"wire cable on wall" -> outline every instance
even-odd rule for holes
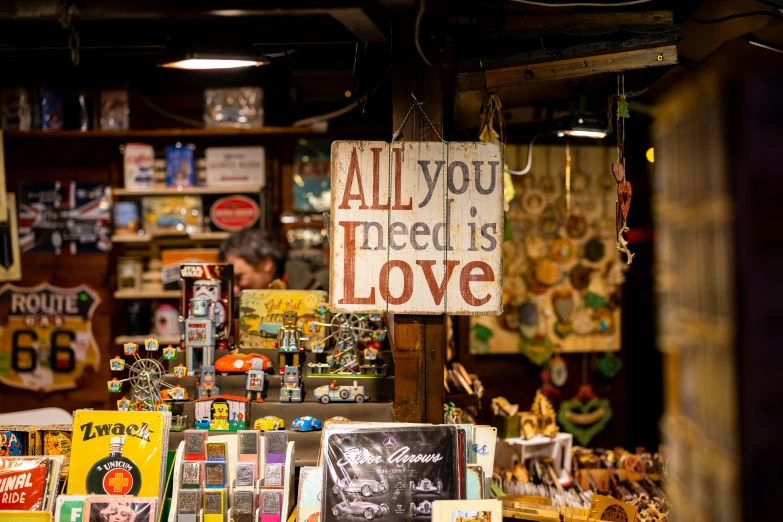
[[[555,3],[531,0],[511,0],[515,2],[546,7],[619,7],[640,4],[649,2],[653,0],[630,0],[622,2],[610,3],[586,2]]]
[[[540,133],[534,136],[531,140],[528,147],[527,160],[527,165],[523,170],[517,171],[512,170],[507,168],[506,172],[513,175],[526,175],[530,170],[532,166],[532,157],[533,145],[536,139],[539,137]]]
[[[752,11],[754,12],[738,13],[715,19],[706,19],[690,18],[688,21],[700,24],[716,24],[736,19],[757,16],[767,15],[777,19],[783,21],[783,15],[773,11]],[[513,0],[518,1],[520,0]]]

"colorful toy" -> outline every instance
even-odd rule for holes
[[[176,358],[176,350],[172,345],[168,345],[163,351],[165,361],[166,360],[172,360]]]
[[[121,380],[120,382],[117,378],[113,378],[109,381],[107,381],[107,385],[109,393],[110,392],[120,392],[122,389]]]
[[[324,422],[326,423],[331,423],[329,422],[338,423],[351,423],[353,422],[349,419],[342,416],[337,416],[329,418]]]
[[[319,387],[314,390],[315,397],[324,404],[331,402],[351,402],[362,403],[370,397],[364,394],[365,386],[357,386],[357,381],[353,381],[353,386],[347,385],[338,386],[335,381],[330,385],[324,385]]]
[[[300,372],[300,368],[297,366],[286,366],[284,369],[284,374],[282,380],[282,385],[280,391],[280,402],[302,402],[303,400],[302,386]]]
[[[180,286],[182,290],[180,310],[185,317],[188,305],[193,298],[208,300],[209,317],[214,320],[215,330],[213,349],[227,349],[230,339],[233,320],[231,303],[233,303],[233,265],[216,263],[191,263],[185,262],[180,264]],[[214,360],[209,364],[214,364]]]
[[[201,365],[213,367],[215,357],[216,325],[220,320],[220,308],[212,308],[214,315],[210,315],[210,300],[203,297],[195,297],[190,300],[189,317],[180,321],[181,340],[186,348],[186,361],[188,373],[195,373],[199,366],[197,350],[202,350]]]
[[[274,416],[266,416],[256,420],[254,424],[254,429],[261,431],[265,431],[283,429],[285,428],[284,421],[278,417]]]
[[[184,365],[180,364],[174,368],[173,373],[175,378],[183,378],[187,377],[188,373],[187,369]]]
[[[198,387],[198,394],[200,398],[219,396],[219,388],[216,381],[215,370],[213,366],[202,366]]]
[[[304,353],[304,348],[303,343],[305,339],[297,325],[298,320],[298,316],[289,299],[288,305],[283,315],[283,325],[278,331],[277,345],[279,357],[280,374],[283,375],[285,368],[289,366],[299,367],[302,361]]]
[[[265,371],[272,371],[272,366],[271,361],[267,356],[257,353],[251,353],[247,354],[228,354],[218,359],[215,363],[215,368],[216,372],[226,375],[230,373],[243,373],[258,365],[256,361],[260,361],[260,367],[256,368]]]
[[[207,429],[211,431],[222,431],[233,432],[247,429],[247,422],[249,414],[249,398],[229,395],[218,395],[210,397],[195,399],[195,425],[197,429]]]
[[[123,397],[123,398],[117,401],[118,412],[119,411],[130,411],[131,406],[131,402],[125,397]]]
[[[151,336],[147,339],[145,339],[145,348],[148,352],[151,351],[158,351],[159,349],[159,341],[153,337]]]
[[[301,432],[306,431],[311,431],[320,430],[322,427],[322,423],[319,419],[308,416],[296,418],[292,423],[291,428],[292,430]]]
[[[266,376],[265,367],[270,361],[264,357],[265,360],[258,358],[252,359],[252,367],[247,372],[245,379],[245,388],[247,392],[247,398],[252,399],[253,392],[255,392],[257,402],[265,402],[261,395],[266,390]]]
[[[119,356],[115,356],[114,358],[110,360],[110,365],[111,371],[121,371],[124,369],[125,365],[125,360],[120,358]]]
[[[136,355],[138,347],[138,345],[132,342],[128,342],[123,345],[124,347],[124,351],[125,355]]]
[[[172,385],[167,383],[163,380],[168,376],[162,362],[166,357],[165,350],[163,358],[140,357],[136,343],[129,342],[124,345],[124,354],[133,356],[134,360],[128,369],[128,377],[124,379],[113,379],[107,383],[110,392],[121,392],[123,382],[129,382],[131,387],[130,393],[118,402],[118,408],[124,411],[129,410],[160,411],[169,409],[162,396],[161,388],[176,388]],[[153,337],[145,339],[144,346],[149,355],[159,350],[159,341]],[[110,367],[112,371],[119,371],[126,368],[126,361],[118,356],[110,359]],[[174,377],[178,377],[175,369]]]
[[[353,314],[336,314],[329,323],[319,323],[319,325],[330,330],[330,334],[325,336],[319,344],[313,343],[313,351],[321,354],[330,339],[335,339],[335,348],[323,363],[323,359],[308,364],[308,372],[312,375],[354,375],[359,374],[372,375],[381,377],[385,372],[385,365],[376,364],[382,341],[386,339],[387,333],[386,329],[380,326],[380,315],[360,316]],[[364,355],[364,361],[360,358],[360,354]],[[365,345],[363,351],[359,345]]]

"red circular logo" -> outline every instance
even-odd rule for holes
[[[129,493],[133,486],[133,478],[131,474],[128,470],[121,468],[117,468],[106,473],[103,480],[103,487],[107,494],[114,495],[125,495]]]
[[[258,203],[245,196],[234,195],[225,197],[215,201],[210,210],[210,219],[213,225],[223,230],[230,231],[237,231],[254,225],[260,216],[260,209]]]

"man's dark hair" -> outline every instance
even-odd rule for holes
[[[268,232],[258,229],[245,229],[233,234],[226,239],[221,246],[220,251],[220,260],[224,261],[229,254],[241,258],[249,264],[255,266],[262,262],[267,258],[271,258],[276,264],[279,271],[283,269],[286,259],[286,252],[278,240],[277,240]]]

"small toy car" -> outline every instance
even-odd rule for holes
[[[426,500],[417,505],[414,503],[410,503],[410,512],[413,517],[421,516],[432,517],[432,502]]]
[[[329,418],[324,422],[326,423],[331,423],[329,422],[336,423],[351,423],[353,422],[349,419],[342,416],[337,416]]]
[[[257,353],[250,353],[248,354],[226,355],[218,359],[215,363],[215,371],[224,375],[231,373],[244,373],[251,369],[252,365],[253,359],[261,359],[263,362],[263,371],[272,370],[272,364],[269,358],[264,355]]]
[[[385,504],[378,505],[357,499],[350,501],[346,500],[336,505],[332,509],[333,516],[350,515],[354,515],[363,516],[366,520],[370,520],[388,515],[389,511],[389,507]]]
[[[410,482],[411,494],[433,494],[440,495],[442,491],[443,487],[442,482],[438,481],[437,485],[427,478],[422,478],[419,482],[417,486],[413,481]]]
[[[357,386],[357,381],[353,381],[353,386],[349,385],[343,385],[339,386],[334,383],[330,385],[325,385],[315,388],[314,393],[315,397],[326,405],[330,402],[353,402],[362,403],[371,397],[364,394],[365,386]]]
[[[309,431],[320,430],[322,427],[322,423],[320,419],[314,418],[310,416],[295,418],[291,425],[291,429],[302,432],[305,431]]]
[[[378,494],[386,493],[389,489],[389,484],[385,480],[365,479],[354,478],[352,479],[345,477],[338,481],[333,487],[334,494],[339,494],[340,491],[351,493],[360,493],[365,497],[369,497]]]
[[[274,416],[266,416],[256,420],[254,423],[254,429],[262,431],[285,429],[284,421],[278,417]]]

